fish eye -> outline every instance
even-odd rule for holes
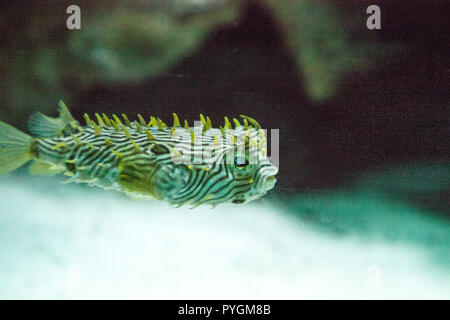
[[[249,164],[248,160],[247,158],[243,159],[242,157],[235,157],[234,162],[234,164],[237,168],[242,169],[248,166]]]

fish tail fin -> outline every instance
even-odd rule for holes
[[[28,127],[30,132],[33,136],[46,138],[53,137],[64,136],[73,132],[79,127],[79,123],[72,116],[69,110],[65,104],[61,99],[58,103],[58,107],[59,115],[55,118],[47,116],[39,112],[36,112],[31,115],[28,121]]]
[[[30,160],[35,158],[35,152],[33,151],[35,144],[35,139],[19,130],[7,124],[0,121],[0,174],[6,173],[14,170],[20,167]]]

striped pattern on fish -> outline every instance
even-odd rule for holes
[[[266,141],[264,132],[254,119],[244,116],[242,125],[237,119],[233,119],[234,129],[226,116],[224,127],[213,128],[209,117],[200,116],[200,125],[191,128],[185,120],[183,127],[175,113],[173,126],[169,127],[159,118],[151,117],[148,124],[140,114],[138,120],[132,122],[124,115],[120,117],[95,114],[96,121],[85,115],[86,126],[82,126],[71,115],[64,103],[60,102],[59,118],[51,118],[36,112],[29,120],[29,130],[38,138],[33,138],[4,123],[0,123],[0,174],[14,169],[31,160],[35,160],[29,171],[34,174],[50,174],[62,172],[70,178],[65,182],[84,182],[90,185],[124,192],[135,198],[163,200],[176,205],[190,204],[194,206],[203,204],[242,203],[259,198],[274,186],[277,168],[271,164],[266,155]],[[11,159],[13,165],[7,163]]]

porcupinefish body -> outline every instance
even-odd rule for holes
[[[124,114],[121,119],[115,115],[111,117],[95,114],[95,121],[85,114],[86,126],[82,126],[71,115],[64,103],[59,101],[59,117],[51,118],[37,112],[31,116],[28,124],[32,137],[5,123],[0,122],[0,174],[16,169],[31,160],[33,161],[29,169],[31,174],[51,174],[64,173],[68,178],[65,182],[82,182],[90,185],[123,192],[135,198],[163,200],[175,205],[189,204],[195,206],[203,204],[242,203],[259,198],[274,187],[277,168],[271,164],[266,155],[266,141],[264,132],[256,121],[250,117],[242,116],[243,124],[234,118],[235,129],[226,116],[224,126],[217,129],[212,128],[210,117],[200,116],[200,125],[190,128],[186,120],[183,127],[175,113],[173,127],[168,127],[161,119],[153,117],[147,123],[140,114],[137,121],[131,122]]]

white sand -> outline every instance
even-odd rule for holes
[[[317,229],[266,201],[259,201],[246,205],[232,205],[215,208],[173,209],[163,203],[133,201],[117,193],[73,185],[57,184],[53,178],[24,177],[19,175],[0,176],[0,298],[62,299],[101,298],[237,299],[368,298],[429,298],[450,299],[450,266],[432,263],[425,248],[414,243],[364,239],[360,234],[341,236]]]

